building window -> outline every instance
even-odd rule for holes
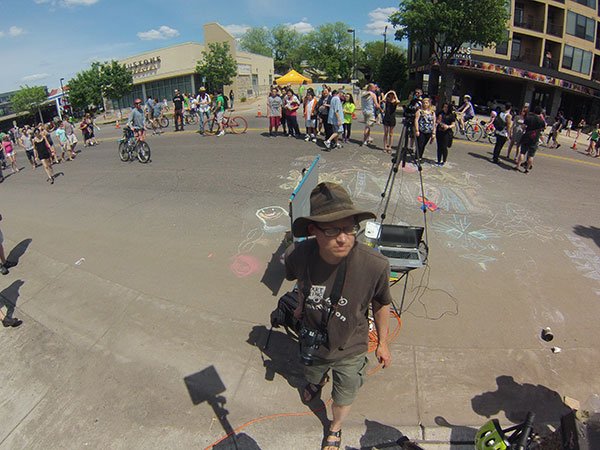
[[[524,4],[522,3],[517,2],[515,4],[514,21],[514,25],[517,26],[521,26],[524,22]]]
[[[563,56],[562,67],[568,69],[587,75],[589,75],[591,66],[592,58],[592,53],[571,46],[565,45]]]
[[[595,9],[596,7],[596,0],[573,0],[578,3]]]
[[[595,28],[595,20],[575,13],[571,11],[568,11],[567,20],[566,33],[593,42],[594,42]]]
[[[512,42],[511,55],[511,60],[516,61],[520,61],[521,59],[520,55],[521,47],[521,39],[513,36]]]
[[[505,34],[507,39],[504,43],[497,45],[496,44],[495,53],[498,54],[503,55],[507,55],[508,53],[508,45],[509,39],[508,41],[509,33],[506,29]]]

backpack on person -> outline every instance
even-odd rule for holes
[[[229,104],[228,97],[224,95],[222,95],[223,101],[223,106],[224,110],[227,110],[229,108]]]
[[[286,292],[278,301],[277,306],[270,316],[271,325],[273,328],[277,328],[282,325],[286,330],[298,333],[301,325],[300,321],[294,317],[294,313],[299,304],[297,290]]]
[[[505,119],[506,117],[506,113],[504,118],[500,115],[504,113],[498,113],[494,119],[493,123],[492,123],[494,127],[496,132],[500,132],[504,130],[505,129],[507,124]]]

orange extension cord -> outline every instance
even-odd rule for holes
[[[331,397],[323,406],[313,411],[296,413],[284,413],[261,417],[250,421],[237,428],[231,432],[209,446],[204,450],[209,450],[230,436],[235,434],[244,428],[252,424],[260,421],[282,417],[301,416],[313,414],[326,408],[332,401]],[[397,324],[392,333],[388,334],[388,344],[392,342],[398,336],[401,326],[401,319],[395,311],[390,311],[391,316],[396,319]],[[378,339],[376,331],[374,330],[369,332],[369,337],[368,352],[372,352],[375,351],[378,343]],[[379,369],[382,365],[381,363],[374,369],[366,374],[371,375]]]

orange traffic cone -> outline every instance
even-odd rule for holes
[[[571,148],[574,149],[578,148],[577,147],[577,141],[575,140]]]
[[[119,122],[117,119],[116,122],[116,128],[119,129],[120,128],[119,124]]]
[[[260,108],[260,103],[258,106],[257,117],[262,117],[261,111]]]
[[[356,119],[356,114],[353,112],[352,118],[355,119]]]

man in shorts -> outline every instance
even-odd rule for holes
[[[307,382],[302,392],[303,402],[309,403],[318,396],[322,388],[329,380],[328,372],[332,372],[332,420],[326,435],[323,449],[330,450],[340,447],[342,425],[366,377],[369,333],[368,308],[372,306],[374,321],[379,339],[375,356],[385,369],[390,363],[391,357],[387,342],[389,314],[389,306],[392,301],[389,286],[390,267],[387,259],[374,249],[356,241],[356,235],[360,229],[359,221],[376,218],[373,213],[356,209],[347,191],[339,184],[324,182],[316,186],[310,197],[310,216],[296,218],[291,226],[295,237],[315,237],[294,244],[286,250],[285,259],[286,279],[297,280],[299,295],[299,305],[294,314],[301,322],[304,331],[318,332],[324,338],[324,342],[312,352],[311,365],[306,364],[306,352],[302,351]]]
[[[323,142],[327,150],[333,147],[341,147],[342,145],[338,143],[338,136],[343,133],[344,114],[343,111],[343,98],[345,98],[345,93],[340,90],[339,92],[334,90],[332,94],[332,98],[330,104],[328,119],[327,119],[332,132],[329,138]]]
[[[521,139],[521,146],[516,165],[515,170],[520,171],[520,167],[527,156],[527,161],[524,172],[524,173],[528,173],[531,169],[533,163],[533,159],[537,150],[539,144],[539,140],[546,126],[545,121],[541,118],[542,110],[541,106],[537,106],[534,111],[534,113],[529,114],[524,121],[524,124],[526,128]]]
[[[372,141],[370,134],[371,128],[376,122],[376,111],[380,111],[382,110],[375,94],[376,89],[376,85],[372,83],[368,83],[366,92],[362,97],[362,108],[365,125],[363,140],[363,146]]]
[[[276,88],[272,86],[271,92],[267,100],[267,116],[269,120],[269,135],[272,136],[277,134],[279,126],[281,125],[281,114],[283,102],[282,98],[279,96]]]
[[[222,89],[218,89],[216,93],[215,107],[214,110],[215,117],[219,127],[219,131],[217,136],[222,136],[225,134],[224,125],[223,118],[224,120],[225,102]]]

